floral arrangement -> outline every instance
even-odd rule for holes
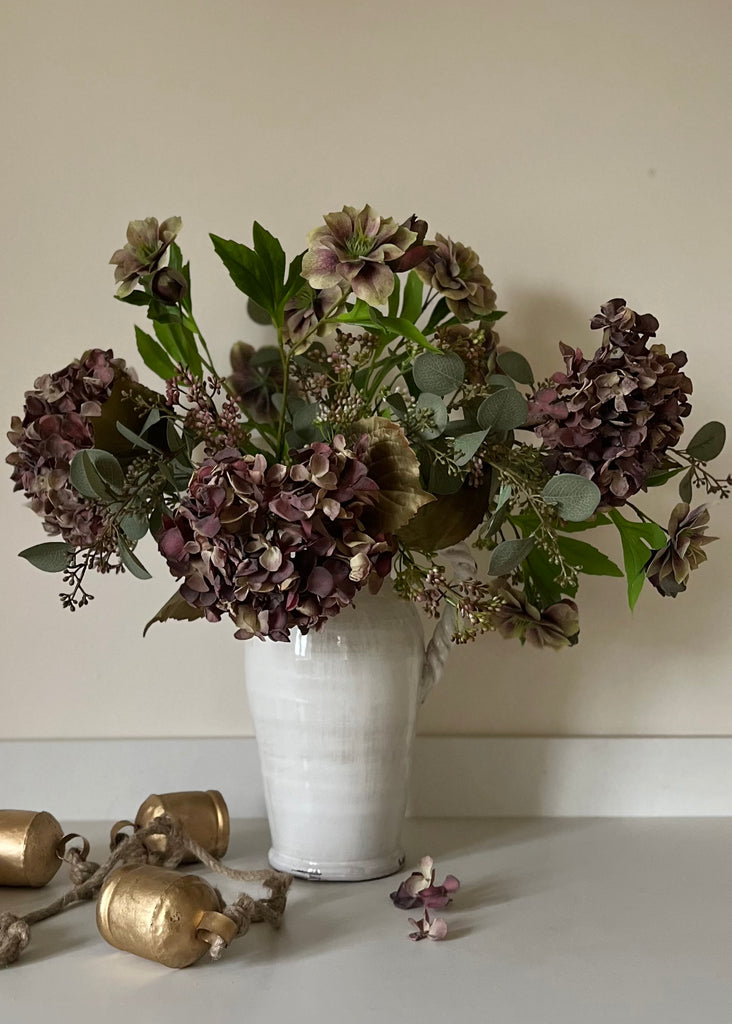
[[[292,630],[319,629],[368,587],[375,592],[389,575],[397,592],[437,616],[447,604],[455,610],[454,642],[465,642],[488,630],[554,649],[577,643],[579,628],[576,596],[580,574],[626,576],[631,608],[645,583],[674,598],[707,555],[709,513],[704,503],[692,508],[693,488],[726,499],[732,479],[713,476],[707,464],[723,450],[723,424],[710,422],[680,447],[692,391],[684,352],[666,353],[655,316],[636,313],[620,298],[606,302],[590,322],[600,341],[591,357],[562,345],[565,369],[538,383],[524,355],[502,346],[494,327],[503,315],[477,253],[412,216],[402,222],[347,205],[310,233],[307,250],[288,263],[278,239],[255,222],[252,247],[212,234],[212,243],[256,321],[271,324],[277,342],[258,349],[240,341],[231,348],[231,373],[219,374],[193,311],[190,268],[177,244],[181,219],[131,221],[125,246],[112,255],[118,299],[146,313],[150,329],[134,328],[140,358],[166,384],[157,392],[139,383],[136,373],[110,350],[90,350],[61,370],[38,377],[10,431],[12,480],[57,539],[20,552],[34,566],[64,575],[63,605],[72,610],[89,602],[88,573],[126,572],[149,579],[135,548],[149,530],[179,588],[152,620],[230,618],[237,638],[287,641]],[[465,540],[490,553],[487,572],[466,580],[449,579],[442,550]],[[678,477],[680,497],[665,529],[635,504],[639,495]],[[621,533],[624,568],[578,534],[611,528]]]

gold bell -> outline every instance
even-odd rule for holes
[[[211,942],[218,936],[227,944],[237,935],[237,925],[228,917],[220,913],[222,907],[220,895],[205,881],[199,877],[151,865],[127,865],[113,872],[106,881],[99,895],[97,906],[97,926],[103,938],[116,948],[173,968],[183,968],[195,963],[209,950]]]
[[[143,828],[161,814],[167,814],[176,819],[185,831],[208,852],[219,859],[224,856],[228,848],[230,832],[230,820],[227,806],[221,793],[215,790],[150,795],[139,808],[134,823],[136,828]],[[166,836],[152,836],[145,843],[152,851],[164,854],[166,847]],[[196,857],[187,854],[181,863],[196,863]]]
[[[15,810],[0,810],[0,886],[16,886],[39,887],[46,885],[55,875],[62,863],[57,851],[64,834],[60,824],[50,813]]]

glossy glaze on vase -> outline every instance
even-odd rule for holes
[[[416,609],[385,587],[377,597],[361,593],[356,608],[347,608],[320,630],[304,636],[295,631],[289,644],[252,641],[246,643],[246,681],[259,749],[272,839],[270,862],[276,868],[313,879],[360,880],[393,874],[403,863],[400,836],[406,806],[408,777],[424,661],[423,632]]]

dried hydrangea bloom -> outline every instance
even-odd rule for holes
[[[324,215],[326,226],[315,229],[308,234],[309,248],[303,259],[302,275],[315,289],[332,288],[345,282],[357,297],[372,305],[380,305],[386,302],[394,287],[394,273],[388,264],[401,258],[417,238],[417,233],[389,218],[381,218],[368,204],[360,211],[345,205],[342,211]]]
[[[407,919],[415,930],[409,934],[409,938],[414,941],[419,941],[423,939],[428,938],[435,940],[441,940],[445,939],[448,933],[448,929],[446,921],[441,918],[430,919],[429,912],[425,910],[424,917],[418,921],[412,918]]]
[[[129,223],[127,230],[127,244],[112,255],[109,264],[116,265],[114,277],[119,284],[116,295],[122,299],[133,291],[141,275],[155,271],[162,257],[181,229],[182,222],[180,217],[169,217],[159,225],[156,217],[149,217],[142,220],[134,220]]]
[[[431,253],[415,270],[423,282],[445,297],[450,311],[463,322],[469,322],[494,311],[496,307],[496,294],[480,263],[478,255],[470,248],[438,233],[435,237],[434,247]]]
[[[421,860],[417,871],[413,873],[399,885],[398,889],[390,894],[390,898],[396,907],[403,909],[413,909],[419,907],[438,909],[445,908],[452,900],[452,894],[458,891],[460,887],[460,881],[453,875],[447,875],[443,883],[439,885],[435,884],[436,873],[433,860],[429,855]]]
[[[579,626],[578,609],[575,602],[566,598],[542,611],[538,609],[529,602],[525,594],[506,583],[502,583],[497,587],[497,592],[503,602],[501,607],[492,613],[495,627],[504,638],[518,638],[522,644],[528,641],[532,645],[540,648],[547,647],[558,649],[577,644],[579,637]]]
[[[668,528],[669,539],[666,545],[656,552],[646,568],[646,575],[649,581],[663,596],[674,596],[686,590],[689,574],[708,558],[702,547],[718,538],[705,535],[711,518],[707,506],[703,505],[691,510],[688,503],[680,502],[675,507],[670,518]]]
[[[5,458],[13,467],[14,490],[23,490],[31,508],[44,520],[44,529],[51,535],[61,535],[65,541],[77,547],[87,547],[93,544],[103,526],[97,505],[79,494],[69,483],[70,462],[79,450],[94,447],[94,419],[99,417],[116,381],[122,376],[136,379],[122,359],[114,358],[112,350],[94,349],[56,373],[43,375],[35,381],[34,389],[26,392],[23,418],[13,417],[8,437],[16,450]]]
[[[692,381],[681,371],[688,358],[682,351],[669,355],[662,344],[647,345],[659,324],[650,314],[638,315],[624,305],[623,300],[611,300],[593,320],[593,326],[606,330],[603,344],[589,360],[580,351],[561,344],[567,373],[554,373],[551,386],[537,390],[529,406],[529,421],[549,451],[548,470],[576,473],[594,481],[601,491],[603,505],[622,505],[644,486],[648,476],[660,467],[664,452],[676,445],[683,431],[683,420],[691,411]]]
[[[369,494],[378,489],[360,457],[361,449],[349,450],[339,435],[331,445],[317,442],[297,452],[292,465],[268,464],[263,454],[245,455],[231,448],[205,460],[193,476],[188,490],[173,518],[166,518],[158,544],[174,576],[184,579],[179,592],[189,604],[203,609],[207,618],[216,622],[225,614],[235,622],[237,639],[256,637],[286,642],[293,627],[304,633],[319,626],[352,602],[370,574],[384,579],[391,569],[392,547],[381,537],[371,537],[362,526],[361,513],[370,504]]]

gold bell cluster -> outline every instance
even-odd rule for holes
[[[59,822],[50,813],[0,809],[0,886],[42,887],[52,880],[64,860],[69,861],[73,889],[50,906],[18,918],[0,910],[0,967],[16,960],[30,939],[30,926],[74,903],[96,898],[96,922],[101,936],[113,947],[176,969],[192,965],[208,951],[216,960],[237,934],[243,934],[252,922],[267,921],[277,928],[285,908],[291,877],[275,871],[237,871],[219,863],[229,846],[230,820],[226,802],[218,790],[151,794],[140,806],[133,821],[121,820],[111,829],[109,858],[103,867],[86,861],[89,845],[85,839],[81,850],[66,847],[74,835],[65,835]],[[270,897],[258,901],[243,892],[233,904],[225,906],[219,891],[197,875],[177,873],[174,867],[202,860],[208,868],[236,879],[258,882],[270,890]]]

